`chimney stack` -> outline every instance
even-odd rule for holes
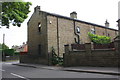
[[[70,12],[70,17],[74,19],[77,19],[77,14],[74,10],[71,14]]]
[[[34,9],[34,12],[40,11],[40,6],[37,5]]]
[[[106,19],[105,26],[108,27],[109,27],[109,23]]]

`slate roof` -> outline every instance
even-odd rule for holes
[[[112,30],[118,31],[119,30],[115,29],[104,26],[93,23],[80,20],[71,18],[71,17],[64,16],[57,14],[44,11],[41,11],[47,13],[49,15],[55,16],[58,17],[67,19],[71,20],[76,21],[87,24],[100,27]]]

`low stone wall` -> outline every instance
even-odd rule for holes
[[[87,48],[83,51],[71,51],[69,50],[69,46],[67,45],[65,45],[65,52],[63,56],[64,60],[64,65],[65,67],[72,66],[87,66],[102,67],[118,67],[118,64],[120,60],[120,53],[119,53],[115,50],[109,50],[111,49],[107,50],[106,49],[104,50],[91,50],[91,47],[87,44],[88,46],[85,47]]]
[[[118,56],[120,55],[116,54],[114,50],[95,50],[90,54],[86,54],[85,52],[81,53],[76,52],[72,52],[65,54],[64,55],[64,66],[93,66],[106,67],[104,66],[109,67],[117,67],[118,66],[118,62],[120,59]]]
[[[48,59],[43,58],[37,55],[20,55],[20,63],[28,63],[37,64],[41,64],[48,65]]]

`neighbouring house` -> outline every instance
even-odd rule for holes
[[[27,44],[23,42],[23,44],[19,46],[13,45],[12,48],[13,49],[17,52],[28,52],[28,48]]]
[[[110,28],[109,25],[109,23],[106,19],[105,26],[100,25],[93,23],[88,22],[77,19],[77,13],[75,12],[70,13],[70,17],[68,17],[52,13],[47,12],[40,10],[40,6],[38,6],[34,8],[34,12],[29,20],[27,24],[28,26],[28,54],[34,55],[38,55],[43,57],[47,57],[50,52],[52,47],[54,48],[57,55],[62,56],[63,56],[64,50],[64,45],[67,44],[71,44],[76,43],[81,44],[86,43],[90,43],[90,40],[88,36],[88,32],[90,32],[94,34],[102,35],[111,37],[111,41],[112,40],[118,35],[118,30]]]

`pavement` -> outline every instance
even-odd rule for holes
[[[14,63],[16,64],[12,64],[14,65],[27,67],[38,68],[46,69],[51,70],[57,70],[66,71],[79,72],[93,73],[104,74],[112,75],[116,75],[120,76],[120,71],[118,67],[66,67],[54,66],[50,66],[38,64],[32,64],[18,63]]]

